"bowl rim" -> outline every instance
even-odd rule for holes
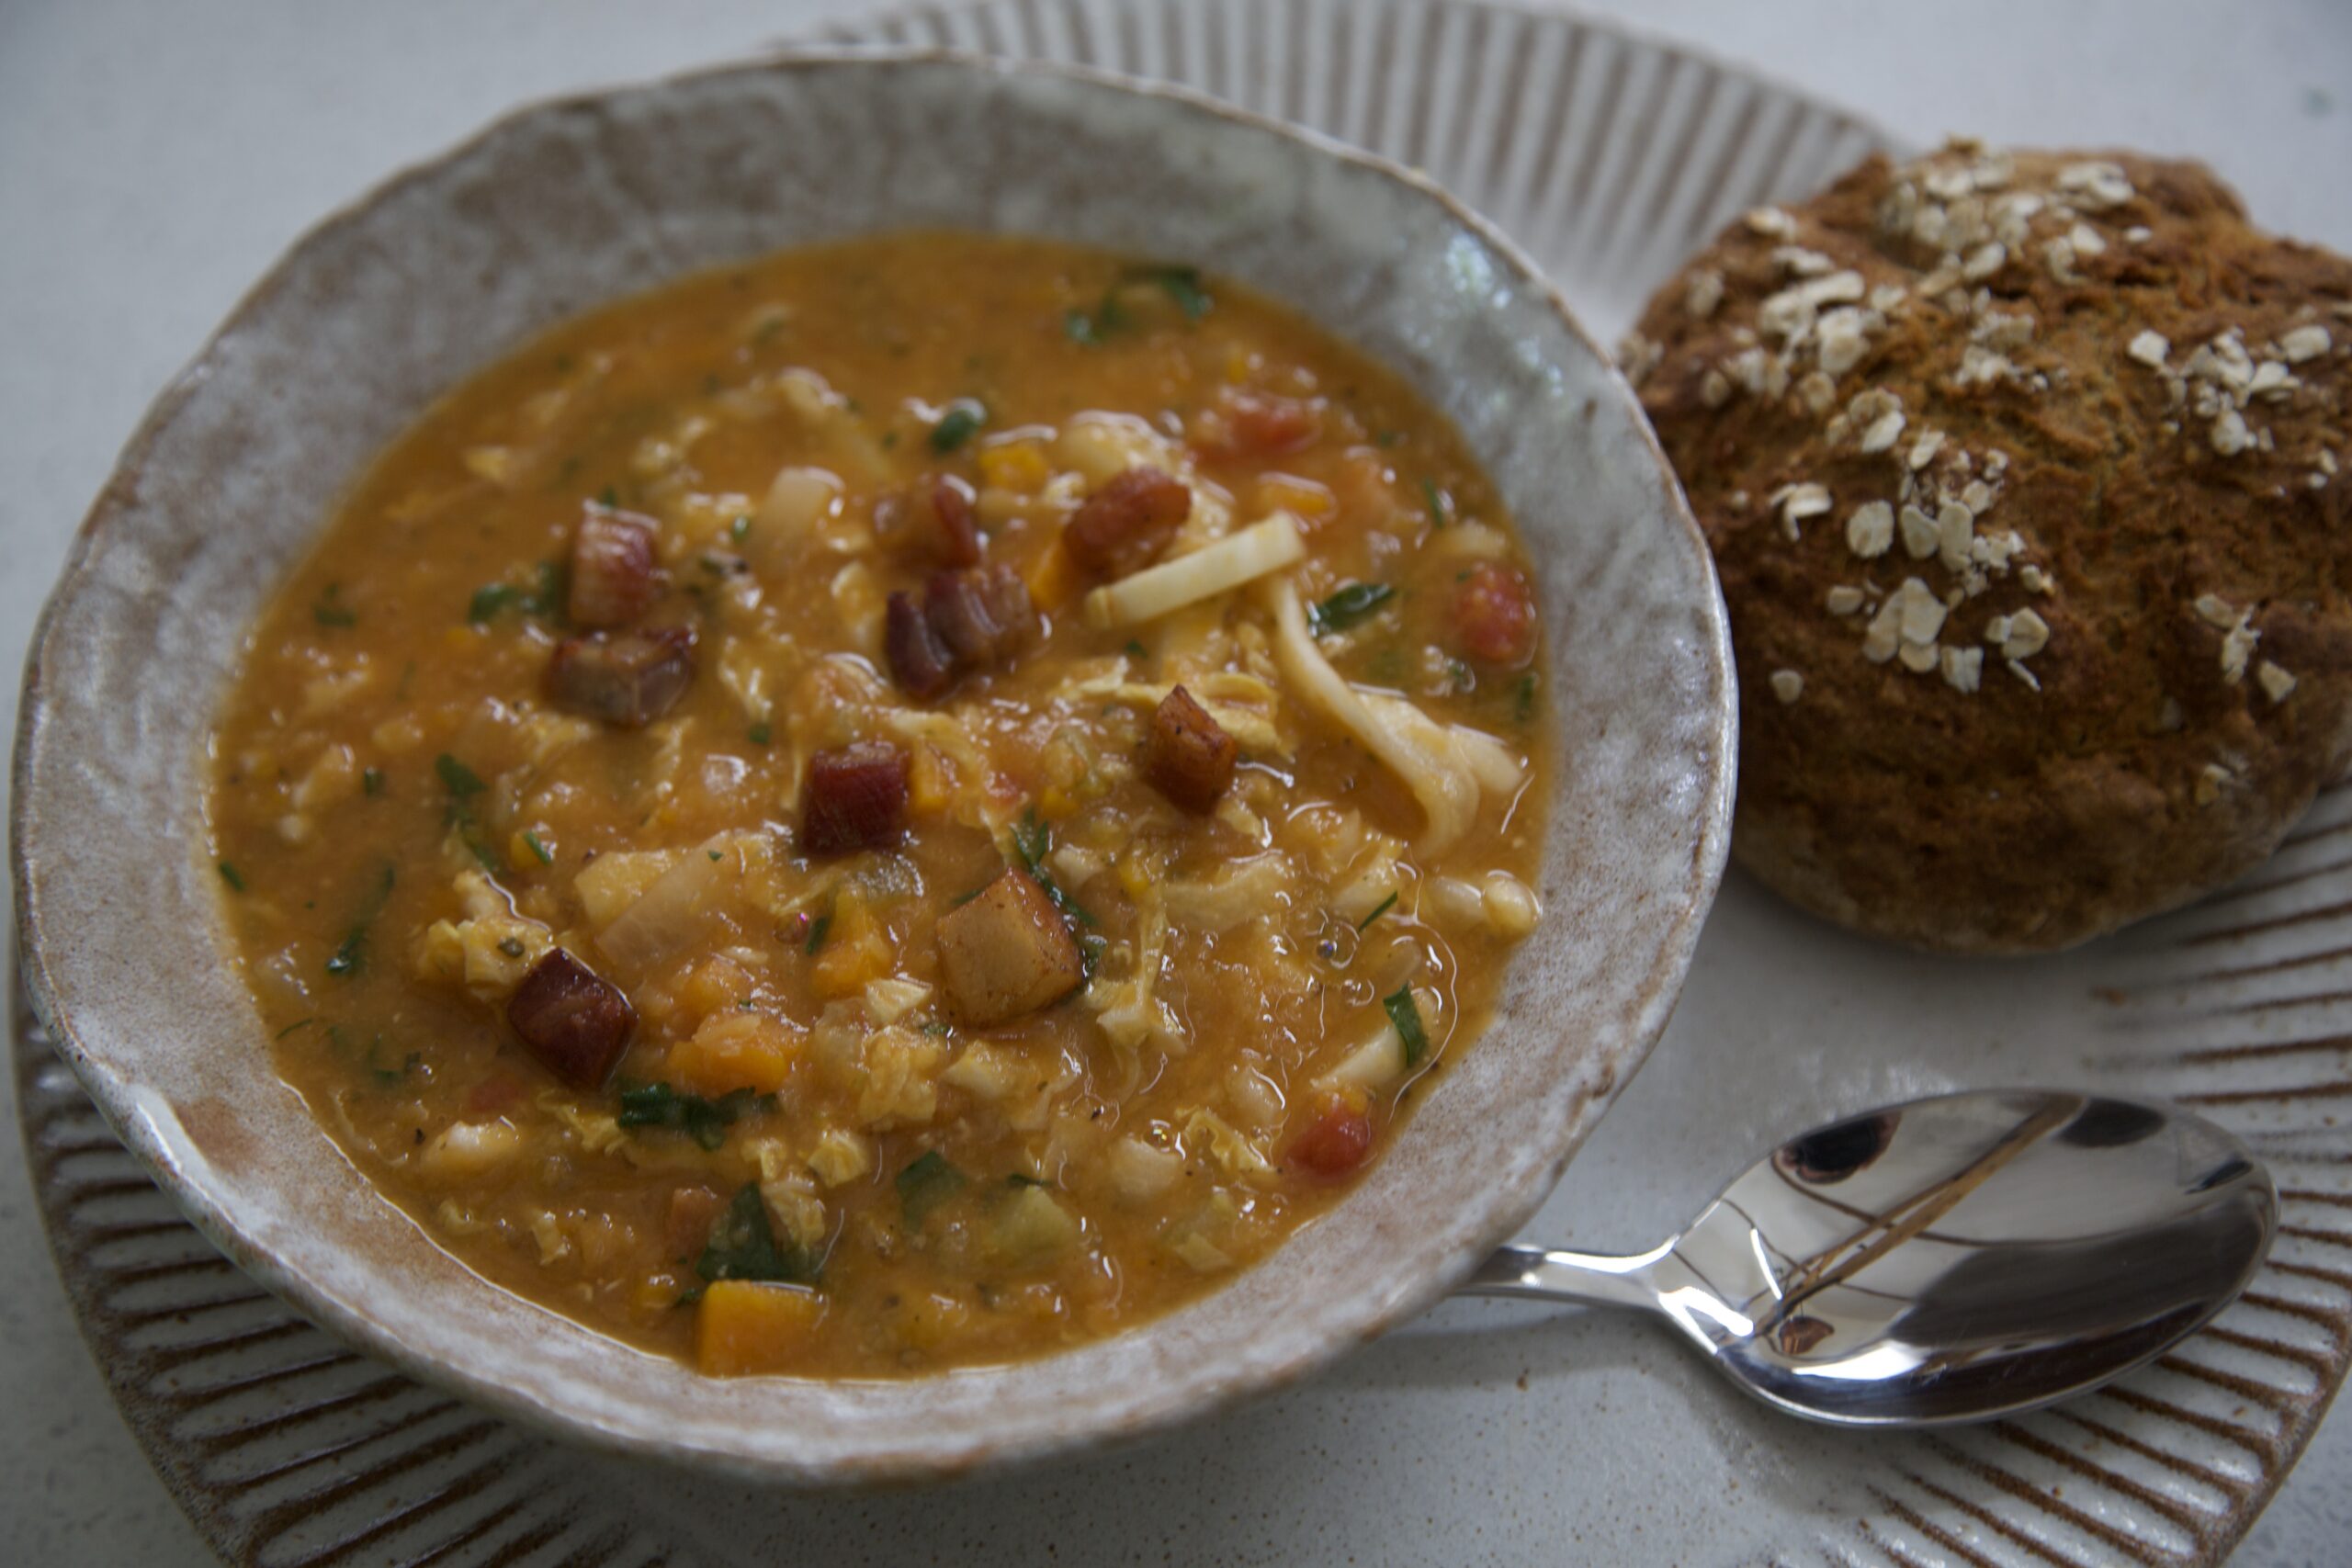
[[[1421,172],[1320,132],[1240,107],[1191,87],[1083,65],[926,46],[814,44],[524,101],[459,140],[394,170],[302,230],[279,253],[159,392],[123,446],[74,535],[28,641],[12,759],[9,839],[17,972],[30,1004],[109,1126],[205,1237],[258,1281],[345,1344],[535,1429],[611,1453],[677,1462],[744,1480],[807,1485],[938,1479],[1035,1461],[1082,1446],[1136,1439],[1283,1388],[1428,1309],[1535,1212],[1613,1098],[1634,1077],[1668,1024],[1728,861],[1737,762],[1738,700],[1727,614],[1710,551],[1679,481],[1614,357],[1597,344],[1542,268],[1501,230]],[[91,1052],[51,995],[40,900],[28,866],[42,829],[28,804],[38,734],[52,697],[44,682],[45,656],[59,623],[89,586],[90,556],[99,533],[130,498],[158,439],[201,385],[220,346],[283,286],[300,254],[409,187],[434,178],[526,121],[727,79],[854,67],[946,66],[989,77],[1058,80],[1150,99],[1270,136],[1317,159],[1353,166],[1434,204],[1492,252],[1593,356],[1626,405],[1698,572],[1699,661],[1714,695],[1703,742],[1691,852],[1650,964],[1614,1010],[1625,1028],[1621,1055],[1603,1065],[1589,1113],[1564,1122],[1561,1145],[1491,1207],[1487,1223],[1426,1267],[1422,1277],[1336,1325],[1300,1354],[1251,1376],[1162,1394],[1124,1416],[1004,1438],[897,1446],[861,1460],[786,1461],[617,1427],[566,1404],[537,1399],[431,1347],[419,1346],[325,1292],[250,1234],[230,1205],[183,1169],[168,1142],[136,1105],[136,1081]]]

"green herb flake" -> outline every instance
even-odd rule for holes
[[[1453,521],[1453,513],[1452,498],[1432,479],[1425,476],[1419,481],[1428,513],[1433,526],[1442,530]]]
[[[356,615],[339,602],[340,583],[329,583],[320,601],[313,605],[313,615],[315,623],[323,627],[349,627],[356,625]]]
[[[1402,439],[1402,433],[1392,429],[1378,432],[1374,436],[1375,444],[1382,448],[1394,448]]]
[[[599,494],[599,504],[608,509],[618,509],[619,502],[616,488],[608,484]]]
[[[342,978],[357,974],[364,966],[368,935],[373,923],[381,913],[392,889],[395,876],[393,865],[385,862],[371,890],[364,898],[343,941],[326,961],[323,968],[329,976]]]
[[[1537,686],[1537,677],[1532,671],[1521,675],[1516,683],[1513,708],[1514,722],[1523,725],[1533,716]]]
[[[363,792],[368,797],[379,797],[384,794],[386,786],[386,776],[380,768],[371,766],[363,770],[362,778]]]
[[[811,922],[804,944],[804,953],[813,957],[822,949],[829,935],[832,921],[832,915],[830,909],[816,917]]]
[[[1094,316],[1081,310],[1071,308],[1064,314],[1064,330],[1066,337],[1071,342],[1085,346],[1100,345],[1102,339]]]
[[[1178,306],[1188,321],[1198,321],[1212,309],[1214,301],[1203,284],[1198,268],[1188,265],[1162,265],[1134,269],[1125,276],[1125,281],[1154,284],[1163,290]]]
[[[435,771],[447,789],[455,799],[462,801],[479,794],[486,787],[481,778],[451,754],[442,753],[435,760]]]
[[[1022,1172],[1012,1172],[1006,1177],[1006,1186],[1013,1188],[1035,1188],[1050,1190],[1054,1187],[1052,1183]]]
[[[741,543],[747,538],[751,530],[752,519],[748,514],[735,516],[729,525],[729,534],[731,540]]]
[[[818,1272],[817,1264],[796,1247],[777,1242],[757,1181],[746,1184],[714,1223],[707,1246],[694,1267],[704,1280],[736,1280],[799,1284],[814,1284]]]
[[[553,865],[555,858],[552,852],[532,829],[526,829],[522,836],[526,846],[541,865]]]
[[[626,1130],[653,1129],[685,1133],[704,1150],[716,1151],[724,1143],[727,1128],[748,1112],[764,1108],[763,1098],[748,1088],[736,1089],[714,1100],[694,1093],[679,1091],[664,1081],[622,1089],[616,1124]]]
[[[1393,891],[1356,925],[1357,931],[1363,931],[1396,906],[1398,901],[1398,894]]]
[[[1137,660],[1142,660],[1148,657],[1148,650],[1139,640],[1130,639],[1125,646],[1125,652],[1128,658]]]
[[[223,883],[234,892],[241,893],[246,891],[247,884],[241,872],[230,863],[224,860],[218,863],[217,869]]]
[[[484,585],[475,590],[469,600],[467,615],[468,621],[474,626],[486,625],[509,606],[519,603],[525,596],[525,591],[516,585],[503,582]]]
[[[282,1042],[296,1032],[316,1021],[314,1018],[306,1017],[288,1025],[277,1032],[273,1037],[274,1042]]]
[[[527,950],[520,938],[509,936],[501,940],[497,945],[499,951],[510,959],[521,959]]]
[[[1417,1004],[1409,985],[1383,998],[1383,1005],[1403,1045],[1405,1065],[1408,1070],[1419,1066],[1427,1054],[1429,1043]]]
[[[1374,615],[1396,595],[1396,589],[1390,584],[1356,582],[1343,587],[1310,609],[1308,618],[1310,632],[1318,637],[1351,628]]]
[[[748,739],[754,746],[766,747],[771,743],[773,733],[772,727],[768,722],[763,720],[750,727],[747,732]]]
[[[964,398],[950,404],[932,429],[929,437],[930,447],[934,453],[944,454],[954,452],[970,439],[983,425],[987,416],[985,408],[975,400]]]
[[[1099,929],[1100,921],[1061,889],[1044,863],[1053,846],[1050,829],[1038,818],[1035,806],[1031,806],[1012,830],[1012,839],[1023,870],[1037,883],[1059,912],[1089,928]]]
[[[917,1229],[929,1213],[965,1187],[967,1179],[938,1150],[931,1150],[915,1159],[897,1175],[895,1185],[899,1195],[905,1226],[910,1230]]]

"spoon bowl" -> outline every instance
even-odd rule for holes
[[[2044,1405],[2125,1373],[2202,1325],[2239,1293],[2266,1253],[2278,1218],[2272,1181],[2237,1141],[2203,1119],[2149,1102],[2070,1092],[2007,1090],[1953,1094],[1878,1110],[1809,1132],[1781,1145],[1730,1185],[1680,1236],[1645,1253],[1619,1258],[1512,1246],[1488,1258],[1463,1292],[1648,1308],[1668,1318],[1743,1390],[1791,1414],[1843,1426],[1928,1426],[1984,1419]]]

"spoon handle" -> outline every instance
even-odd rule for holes
[[[1504,1297],[1656,1310],[1657,1304],[1652,1270],[1671,1250],[1670,1242],[1645,1253],[1630,1257],[1613,1257],[1518,1246],[1503,1246],[1486,1258],[1454,1293],[1467,1295]]]

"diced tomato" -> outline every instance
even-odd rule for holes
[[[1228,458],[1265,458],[1295,453],[1313,445],[1323,433],[1323,412],[1315,401],[1247,390],[1232,390],[1203,418],[1196,445],[1211,456]]]
[[[464,1102],[468,1119],[494,1117],[515,1104],[522,1096],[524,1086],[519,1078],[503,1072],[494,1072],[473,1087]]]
[[[711,1228],[723,1204],[719,1193],[708,1187],[696,1184],[677,1187],[672,1190],[663,1232],[666,1258],[679,1261],[689,1261],[700,1255],[708,1241]]]
[[[1368,1111],[1344,1096],[1334,1096],[1322,1112],[1290,1145],[1289,1160],[1317,1175],[1330,1178],[1351,1175],[1367,1160],[1374,1142],[1374,1129]]]
[[[1464,649],[1474,660],[1510,668],[1524,664],[1534,653],[1537,628],[1533,594],[1527,581],[1516,570],[1487,562],[1473,569],[1458,589],[1454,606],[1457,631]]]

